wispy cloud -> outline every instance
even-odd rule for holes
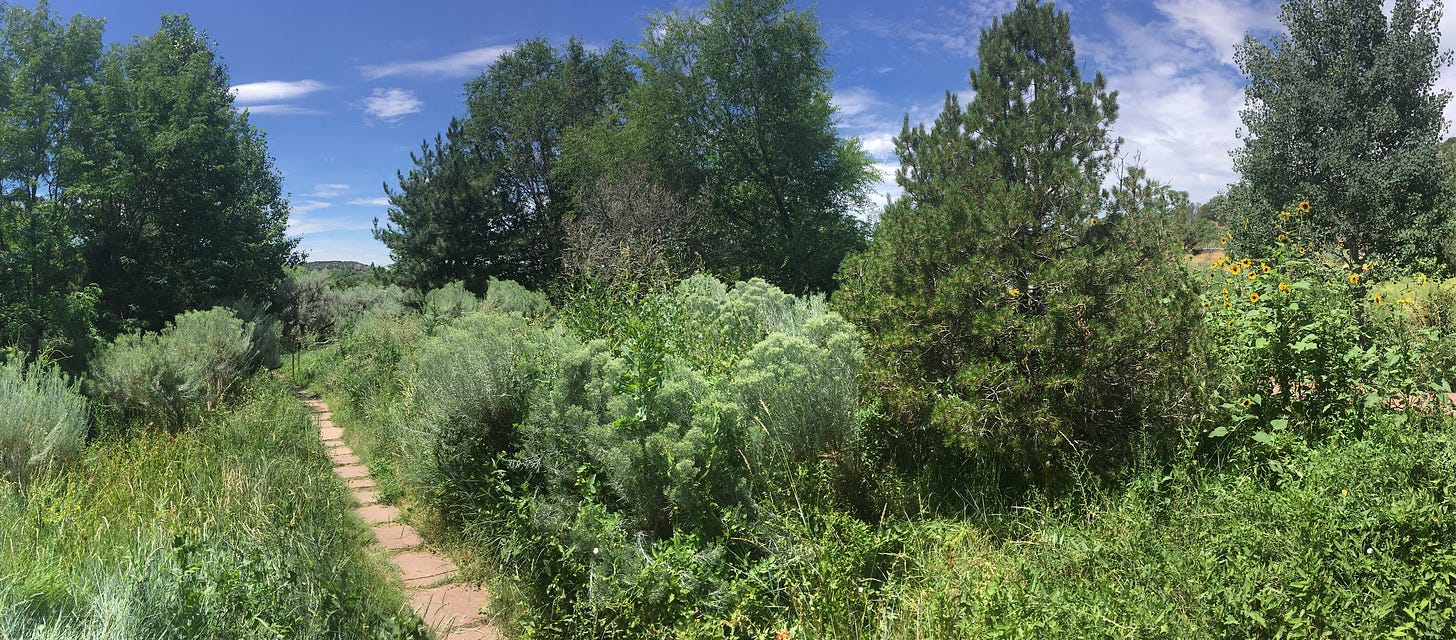
[[[419,112],[423,109],[423,102],[417,98],[413,92],[399,88],[375,88],[368,97],[364,98],[365,114],[384,122],[397,122],[406,115]]]
[[[312,79],[295,81],[266,81],[234,85],[230,89],[235,98],[235,109],[248,111],[251,115],[326,115],[325,111],[292,103],[291,102],[331,87],[323,83]]]
[[[318,109],[288,104],[265,104],[261,105],[246,105],[234,107],[240,111],[245,110],[253,115],[327,115],[327,112]]]
[[[360,72],[367,78],[371,80],[394,76],[409,76],[466,77],[478,74],[491,64],[502,54],[509,51],[512,47],[502,45],[467,50],[434,59],[378,65],[368,65],[359,67]]]
[[[298,203],[291,203],[290,210],[295,213],[304,213],[333,207],[332,203],[314,200]]]
[[[327,183],[323,184],[315,184],[313,193],[308,194],[308,197],[319,198],[333,198],[342,195],[350,190],[351,186],[347,184],[335,183]]]
[[[925,12],[926,16],[906,20],[866,14],[856,20],[856,28],[883,37],[909,42],[925,53],[950,54],[967,58],[973,57],[979,41],[980,29],[989,26],[993,19],[1007,12],[1015,6],[1015,0],[984,0],[974,2],[941,7]]]
[[[349,201],[349,204],[360,206],[385,207],[390,206],[390,199],[384,196],[371,198],[356,198]]]
[[[1154,3],[1155,8],[1169,19],[1171,26],[1185,36],[1184,44],[1192,48],[1213,52],[1223,64],[1234,65],[1234,46],[1242,42],[1246,33],[1262,34],[1280,29],[1278,19],[1279,3],[1275,0],[1159,0]]]
[[[300,212],[295,208],[290,218],[286,231],[288,235],[293,236],[340,231],[362,231],[372,229],[372,220],[362,220],[355,216],[341,216],[325,217],[312,215],[305,212]]]

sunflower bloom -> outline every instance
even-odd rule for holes
[[[1249,408],[1252,404],[1252,399],[1247,396],[1240,401],[1240,405],[1245,409]]]
[[[1269,265],[1265,262],[1261,261],[1260,266],[1261,272],[1265,274],[1269,273],[1271,269]]]
[[[1421,274],[1417,274],[1417,285],[1425,285],[1427,281],[1427,276],[1423,273],[1419,273]]]
[[[1382,293],[1373,293],[1372,297],[1377,306],[1382,305],[1384,300]]]
[[[1360,280],[1360,274],[1351,272],[1348,276],[1348,282],[1353,285],[1358,284]]]
[[[1021,293],[1019,289],[1015,288],[1007,288],[1007,295],[1010,297],[1018,297]]]
[[[1256,303],[1259,301],[1260,297],[1258,293],[1254,292],[1249,295],[1249,299],[1251,303]]]
[[[1252,260],[1246,257],[1241,260],[1240,263],[1244,268],[1248,268],[1252,266]]]
[[[1303,213],[1307,213],[1311,210],[1311,206],[1309,201],[1305,200],[1300,202],[1298,206],[1299,210]]]
[[[1229,266],[1229,273],[1233,275],[1240,275],[1242,271],[1242,268],[1240,264],[1236,263]]]
[[[1276,237],[1276,241],[1282,244],[1288,241],[1288,238],[1286,234],[1281,233]]]
[[[1283,293],[1289,293],[1292,289],[1290,285],[1286,282],[1281,282],[1278,286],[1279,291]]]

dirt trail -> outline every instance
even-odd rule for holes
[[[502,640],[504,636],[481,611],[490,597],[483,589],[457,581],[458,569],[448,558],[424,549],[420,536],[409,524],[400,522],[400,514],[395,507],[378,504],[378,496],[368,469],[343,441],[343,429],[334,425],[329,408],[321,399],[301,390],[296,390],[312,413],[329,456],[334,463],[334,473],[348,485],[358,505],[356,512],[373,530],[377,545],[388,553],[403,582],[413,610],[443,640]]]

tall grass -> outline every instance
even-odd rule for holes
[[[212,414],[195,428],[174,436],[154,431],[94,445],[79,465],[43,474],[28,486],[0,485],[0,638],[374,638],[425,637],[390,582],[384,561],[364,551],[373,538],[350,510],[350,500],[332,474],[305,409],[277,383],[259,376],[246,381],[232,409]]]

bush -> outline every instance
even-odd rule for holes
[[[552,315],[553,307],[544,295],[527,289],[512,280],[499,280],[492,278],[489,282],[483,306],[487,308],[505,312],[518,313],[529,318],[544,318]]]
[[[425,295],[422,310],[426,325],[432,328],[475,312],[480,308],[480,300],[472,293],[466,289],[462,281],[454,281],[442,287],[432,290]]]
[[[524,418],[532,390],[559,337],[531,325],[520,315],[483,312],[463,317],[434,336],[421,341],[410,360],[413,384],[413,401],[420,419],[413,456],[420,465],[420,486],[445,507],[468,503],[496,460],[516,450],[516,424]]]
[[[234,315],[252,328],[250,339],[250,347],[245,366],[249,370],[259,367],[271,370],[282,366],[281,354],[282,324],[278,317],[270,312],[267,305],[244,299],[231,304]]]
[[[133,423],[154,423],[174,432],[184,427],[188,414],[199,408],[211,410],[241,375],[247,371],[254,328],[235,317],[227,308],[217,307],[207,311],[191,311],[181,314],[159,333],[136,333],[120,336],[102,352],[94,364],[91,375],[92,395],[124,427]]]
[[[55,461],[62,461],[76,457],[84,444],[87,432],[88,402],[79,392],[76,385],[55,367],[37,364],[25,369],[17,362],[0,363],[0,480],[24,481],[35,471]]]

